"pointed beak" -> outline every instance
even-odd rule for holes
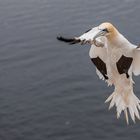
[[[103,30],[99,30],[99,32],[94,36],[93,40],[97,40],[95,39],[101,36],[105,36],[108,32],[108,30],[106,29],[101,29]]]

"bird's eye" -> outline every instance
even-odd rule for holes
[[[102,31],[109,33],[109,30],[108,32],[107,28],[103,29]]]

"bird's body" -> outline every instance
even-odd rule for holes
[[[79,37],[78,38],[74,38],[73,43],[78,43],[74,40],[78,40],[79,42],[86,43],[90,43],[91,45],[90,52],[89,50],[89,55],[92,61],[95,65],[96,67],[96,71],[99,78],[105,80],[108,84],[109,85],[114,85],[115,88],[113,93],[107,98],[106,102],[110,102],[110,107],[108,108],[112,108],[115,104],[117,111],[117,118],[119,118],[122,111],[126,112],[125,113],[127,124],[128,122],[128,115],[127,111],[129,110],[131,118],[135,123],[135,117],[140,118],[138,110],[140,109],[140,105],[139,104],[140,102],[133,92],[133,85],[134,83],[132,79],[132,72],[136,75],[140,74],[140,63],[137,58],[140,58],[140,51],[138,47],[132,44],[121,34],[119,32],[112,24],[108,23],[103,23],[103,24],[90,30]]]
[[[120,67],[122,67],[125,65],[127,65],[128,61],[133,61],[132,58],[133,60],[134,51],[138,47],[132,44],[127,40],[119,33],[118,33],[114,40],[110,41],[106,39],[106,43],[104,47],[103,48],[92,45],[89,54],[91,59],[99,57],[106,64],[107,74],[108,79],[106,79],[106,81],[108,84],[109,85],[113,85],[115,86],[115,90],[114,91],[111,95],[106,101],[107,102],[111,101],[109,109],[115,105],[117,108],[117,117],[119,118],[120,115],[122,111],[125,111],[126,119],[128,124],[128,120],[127,109],[128,107],[130,114],[133,121],[135,121],[135,116],[140,119],[138,111],[139,103],[139,102],[138,98],[134,95],[133,90],[132,70],[132,62],[129,65],[127,74],[129,75],[128,78],[125,72],[119,73],[118,66],[117,68],[117,63],[120,59]],[[97,68],[97,73],[100,78],[101,79],[105,79],[98,69]],[[126,61],[125,59],[123,63],[123,61],[126,57]],[[125,57],[123,59],[122,55],[123,56]],[[127,68],[126,71],[127,73]]]

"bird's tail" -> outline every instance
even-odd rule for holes
[[[105,102],[109,102],[110,100],[110,104],[109,109],[111,109],[115,104],[117,113],[117,118],[119,118],[122,111],[124,111],[124,112],[126,119],[127,124],[129,124],[128,114],[128,110],[129,110],[130,116],[135,124],[135,118],[136,118],[140,119],[139,111],[140,109],[140,101],[135,95],[132,90],[128,90],[130,91],[127,93],[118,93],[115,91],[109,96]]]

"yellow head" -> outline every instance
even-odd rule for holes
[[[105,22],[99,25],[99,29],[105,29],[105,28],[109,30],[107,31],[112,31],[110,32],[114,31],[115,27],[110,23],[109,22]]]
[[[118,31],[112,24],[108,22],[105,22],[101,24],[98,26],[99,31],[95,37],[93,38],[95,39],[100,36],[105,36],[110,40],[111,40],[117,36],[118,32]]]

